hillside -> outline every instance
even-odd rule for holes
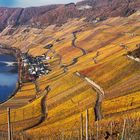
[[[140,4],[139,0],[112,0],[85,0],[85,1],[77,3],[77,4],[72,3],[64,5],[52,5],[39,7],[25,8],[0,8],[0,14],[1,12],[0,19],[0,31],[1,31],[5,28],[11,26],[27,25],[36,27],[40,28],[46,26],[54,24],[61,25],[66,22],[67,22],[68,19],[75,18],[80,18],[84,17],[89,21],[93,21],[97,18],[100,18],[101,20],[105,19],[109,17],[126,16],[128,16],[132,14],[138,10],[140,6]]]
[[[116,140],[124,139],[139,140],[140,136],[139,130],[140,128],[140,58],[140,12],[138,11],[140,2],[137,0],[103,0],[87,0],[76,4],[56,5],[46,7],[39,7],[37,11],[33,11],[37,8],[27,8],[28,14],[23,10],[21,14],[16,21],[15,26],[9,26],[2,30],[0,34],[0,43],[5,44],[10,47],[18,49],[23,53],[27,53],[34,58],[46,54],[50,58],[46,61],[50,68],[50,72],[41,76],[37,77],[36,81],[25,81],[13,98],[0,105],[0,133],[0,139],[5,140],[7,137],[7,128],[6,111],[7,107],[12,107],[12,112],[11,116],[12,124],[12,132],[15,140],[70,140],[85,139],[87,132],[90,139],[105,140]],[[42,29],[30,24],[39,21],[41,26],[47,24]],[[88,116],[88,129],[86,123],[86,116]],[[101,16],[104,20],[94,19]],[[24,19],[23,13],[29,15]],[[21,64],[22,70],[26,67]],[[7,9],[10,10],[22,10],[20,9]],[[3,7],[3,11],[7,10]],[[51,24],[60,23],[56,25]]]

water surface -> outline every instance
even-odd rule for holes
[[[16,84],[18,79],[18,71],[17,64],[11,65],[7,64],[10,62],[16,62],[16,60],[13,56],[7,55],[0,55],[0,103],[5,101],[12,95],[16,88]]]

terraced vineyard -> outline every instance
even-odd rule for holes
[[[50,139],[54,140],[61,139],[71,139],[73,140],[80,139],[81,135],[81,116],[83,116],[83,136],[85,139],[86,131],[86,111],[88,108],[89,122],[89,135],[91,139],[96,138],[94,139],[104,140],[108,135],[108,138],[115,140],[125,137],[126,139],[130,138],[136,140],[140,137],[139,129],[140,113],[140,63],[129,58],[127,54],[136,50],[140,43],[140,23],[138,19],[140,18],[140,13],[138,12],[130,16],[124,18],[120,17],[112,18],[96,23],[88,23],[83,19],[76,19],[70,20],[61,27],[51,26],[39,30],[41,35],[34,33],[37,29],[30,27],[29,30],[28,35],[21,32],[27,27],[18,27],[17,33],[12,36],[1,36],[0,41],[13,47],[19,48],[23,51],[29,50],[29,54],[33,56],[38,56],[49,51],[48,55],[52,58],[49,62],[52,71],[47,75],[38,78],[37,82],[41,91],[40,95],[41,97],[36,99],[35,85],[31,82],[25,83],[20,91],[14,97],[4,104],[0,105],[0,110],[2,114],[0,118],[0,126],[4,124],[4,127],[0,127],[1,132],[7,129],[5,125],[7,120],[5,112],[6,108],[10,106],[14,109],[11,115],[11,120],[17,131],[22,130],[23,132],[24,139],[39,140],[43,140]],[[104,92],[104,97],[101,102],[101,108],[100,110],[103,117],[101,120],[96,120],[96,115],[95,110],[98,100],[98,89],[91,85],[88,80],[84,80],[85,76],[102,88]],[[53,47],[51,51],[43,47],[47,45],[53,43]],[[47,94],[47,98],[42,97],[47,86],[50,90]],[[42,113],[42,98],[44,99],[45,113]],[[47,117],[40,123],[36,124],[41,119],[42,115]],[[84,78],[77,77],[76,72],[79,72]],[[76,63],[72,63],[75,57],[76,59]],[[27,42],[31,42],[28,45]],[[33,108],[34,105],[35,111]]]
[[[45,97],[46,96],[43,96],[39,98],[35,101],[31,103],[30,104],[23,107],[17,109],[11,110],[10,117],[11,123],[14,130],[13,130],[14,132],[23,130],[29,128],[33,127],[34,125],[39,123],[44,118],[46,113],[44,112],[43,101]],[[8,129],[7,126],[7,113],[6,111],[1,114],[0,115],[1,115],[0,124],[0,130],[2,131],[6,131]]]

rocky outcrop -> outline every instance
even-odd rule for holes
[[[25,25],[32,25],[33,23],[33,19],[37,17],[41,16],[58,7],[60,5],[53,5],[49,6],[36,7],[26,8],[0,8],[0,31],[1,31],[8,26],[12,26]]]
[[[87,21],[92,21],[96,19],[96,18],[105,19],[109,17],[122,16],[128,16],[132,14],[140,8],[140,1],[138,0],[86,0],[84,1],[76,3],[78,4],[71,3],[64,5],[52,5],[39,7],[23,8],[0,8],[0,31],[2,31],[5,27],[10,26],[28,25],[40,28],[41,27],[50,25],[54,24],[61,25],[71,18],[79,18],[86,17]]]

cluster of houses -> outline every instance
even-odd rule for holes
[[[27,69],[28,75],[29,73],[30,77],[35,78],[37,78],[43,75],[45,75],[49,73],[51,71],[49,67],[49,64],[47,63],[50,58],[51,57],[49,57],[46,55],[45,54],[40,56],[34,57],[31,56],[26,53],[23,53],[21,57],[22,59],[23,67]]]

